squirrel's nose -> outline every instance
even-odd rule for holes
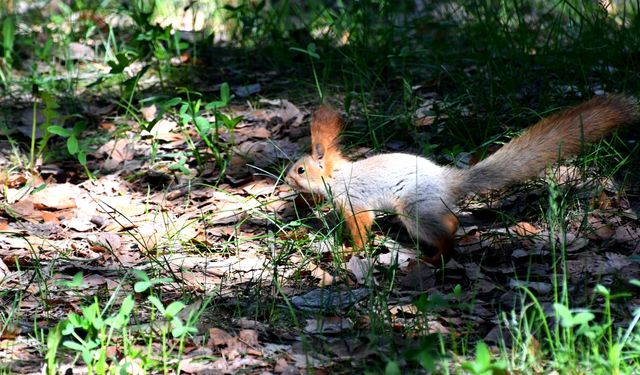
[[[293,187],[293,182],[289,175],[285,176],[284,180],[285,184],[289,185],[289,186]]]

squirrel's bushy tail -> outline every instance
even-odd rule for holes
[[[579,153],[586,144],[596,141],[618,127],[638,121],[640,117],[640,107],[636,98],[622,95],[599,96],[570,109],[560,112],[542,120],[528,129],[520,136],[512,140],[492,155],[469,169],[457,171],[457,190],[461,194],[499,188],[513,182],[535,176],[549,164]]]

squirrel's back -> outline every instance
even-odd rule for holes
[[[577,106],[545,118],[528,129],[520,136],[512,140],[492,155],[469,169],[455,172],[455,187],[458,194],[462,194],[498,188],[536,175],[549,164],[576,154],[582,150],[584,145],[598,140],[619,126],[636,122],[640,117],[640,110],[637,98],[621,95],[598,96]]]
[[[453,203],[456,197],[451,194],[447,180],[449,169],[438,165],[427,159],[416,155],[400,153],[390,153],[377,155],[348,164],[334,174],[333,193],[336,198],[348,194],[351,205],[364,206],[378,210],[396,210],[401,201],[403,205],[423,201],[434,201],[432,206]]]

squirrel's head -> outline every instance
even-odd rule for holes
[[[319,194],[327,197],[327,187],[326,185],[330,183],[330,174],[326,173],[322,164],[313,159],[312,155],[308,155],[303,157],[293,164],[285,178],[285,182],[295,190],[301,192]]]
[[[333,173],[336,168],[347,161],[342,155],[339,149],[338,138],[343,126],[341,118],[337,111],[327,106],[323,106],[314,113],[311,128],[311,132],[312,150],[311,155],[304,156],[293,165],[285,178],[285,182],[296,190],[303,192],[320,194],[326,197],[328,194],[327,188],[331,186]]]

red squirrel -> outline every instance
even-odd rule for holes
[[[552,115],[533,125],[490,156],[468,169],[440,166],[421,156],[402,153],[381,154],[352,162],[344,157],[339,147],[339,136],[343,128],[343,122],[338,112],[325,105],[314,113],[311,125],[312,154],[303,157],[293,165],[285,178],[285,182],[297,191],[317,194],[331,199],[342,213],[355,247],[360,249],[365,245],[377,211],[396,213],[412,237],[437,249],[436,254],[429,261],[438,262],[441,256],[453,249],[458,220],[453,212],[456,200],[468,193],[500,188],[508,184],[535,176],[549,164],[579,153],[585,143],[596,141],[617,127],[637,121],[640,117],[639,101],[631,96],[612,95],[596,97],[577,106]]]

